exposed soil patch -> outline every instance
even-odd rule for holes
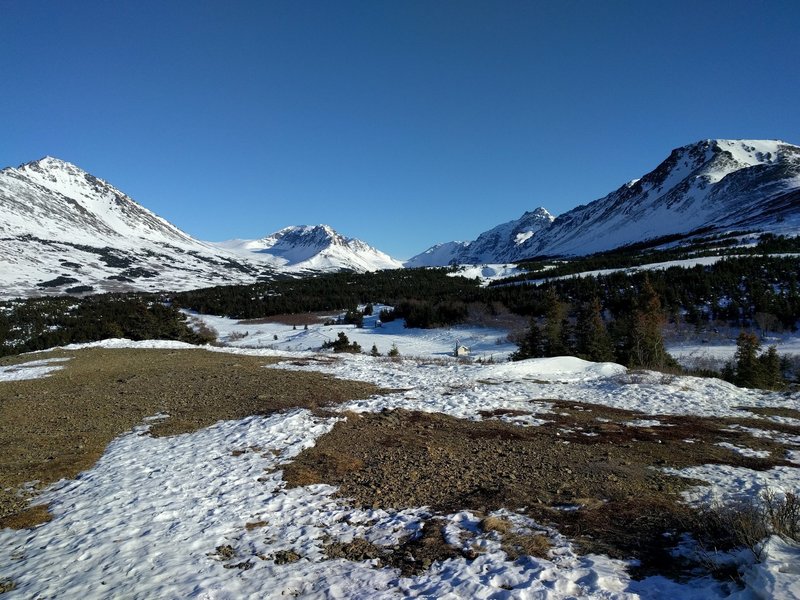
[[[404,577],[416,575],[426,570],[435,562],[457,557],[475,558],[474,554],[463,552],[448,544],[444,537],[443,522],[435,518],[423,522],[421,530],[415,535],[408,538],[396,546],[387,547],[377,546],[362,538],[354,538],[351,542],[345,543],[328,540],[325,545],[326,554],[329,559],[342,558],[355,561],[377,560],[377,567],[396,567]]]
[[[30,493],[18,493],[24,483],[38,480],[37,489],[63,478],[71,479],[94,464],[110,441],[139,424],[147,417],[161,413],[170,417],[152,424],[152,435],[172,435],[197,430],[221,420],[237,419],[256,414],[268,414],[294,407],[317,408],[357,398],[366,398],[380,390],[371,384],[344,381],[314,372],[296,372],[263,368],[277,359],[241,356],[197,350],[133,350],[87,349],[78,351],[58,351],[0,360],[0,365],[17,364],[41,358],[70,357],[61,370],[44,379],[0,382],[0,527],[29,527],[42,522],[48,516],[44,508],[26,509]]]
[[[767,417],[772,416],[787,417],[789,418],[800,419],[800,410],[798,410],[786,407],[741,407],[741,410]]]
[[[666,551],[679,532],[693,530],[695,513],[680,501],[679,492],[698,483],[667,475],[659,467],[682,467],[707,463],[727,464],[759,469],[791,464],[782,459],[785,446],[738,431],[726,431],[735,420],[692,417],[646,417],[661,424],[640,427],[630,423],[645,423],[644,414],[579,403],[554,402],[554,414],[538,415],[551,421],[538,427],[520,427],[494,420],[475,422],[442,415],[397,410],[374,414],[350,415],[284,468],[284,478],[290,487],[322,482],[340,487],[339,495],[362,507],[395,509],[424,506],[445,514],[467,509],[483,514],[502,508],[523,512],[543,523],[550,523],[576,540],[586,550],[623,558],[637,557],[643,561],[644,572],[656,567],[662,572],[670,560]],[[716,444],[723,441],[772,452],[770,458],[751,458]]]
[[[331,314],[336,314],[336,311],[328,311],[326,312],[315,312],[277,315],[254,319],[241,320],[236,323],[240,325],[280,324],[291,325],[309,325],[322,323],[331,318]]]

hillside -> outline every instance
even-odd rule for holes
[[[643,244],[670,237],[672,242],[697,236],[722,235],[730,232],[767,233],[794,235],[800,234],[800,147],[778,140],[705,140],[673,150],[663,162],[650,172],[627,183],[606,196],[553,218],[542,208],[489,230],[472,242],[440,244],[408,260],[407,266],[427,266],[463,263],[502,263],[542,256],[558,257],[579,256],[610,250],[633,244]],[[538,226],[531,227],[531,217],[539,217]]]
[[[68,293],[79,294],[124,291],[174,291],[270,279],[279,271],[293,273],[341,270],[367,271],[401,266],[398,262],[358,240],[347,239],[326,226],[287,228],[260,241],[235,244],[214,244],[197,240],[139,204],[117,188],[72,164],[52,157],[48,157],[18,167],[0,170],[0,286],[3,297],[47,295]]]

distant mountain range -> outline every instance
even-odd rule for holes
[[[361,241],[345,238],[326,226],[286,228],[261,240],[250,241],[242,240],[217,244],[197,240],[143,207],[110,184],[65,161],[48,157],[18,167],[0,170],[0,296],[7,297],[66,293],[91,293],[134,290],[144,291],[177,290],[250,282],[275,276],[278,272],[300,274],[305,272],[348,269],[362,271],[402,267],[400,263]]]
[[[0,297],[66,293],[93,293],[128,290],[180,290],[217,285],[251,282],[281,273],[296,274],[344,269],[358,271],[399,268],[405,265],[361,241],[344,237],[326,225],[288,227],[261,239],[213,243],[197,240],[148,210],[110,184],[63,160],[50,157],[0,171]],[[406,267],[513,262],[537,256],[577,256],[668,236],[690,236],[733,231],[800,234],[800,147],[779,141],[747,140],[706,140],[676,149],[653,171],[588,204],[579,206],[555,218],[543,207],[524,213],[520,219],[493,227],[473,241],[438,244],[405,262]]]
[[[503,224],[481,235],[474,242],[452,242],[436,245],[406,262],[406,266],[433,266],[460,263],[489,263],[512,262],[538,256],[580,256],[666,236],[720,233],[733,230],[800,234],[800,147],[779,141],[747,140],[706,140],[673,150],[667,159],[651,172],[626,184],[604,197],[573,209],[553,219],[543,207],[525,214],[518,220]]]

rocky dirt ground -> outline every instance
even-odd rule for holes
[[[681,501],[680,493],[696,482],[665,474],[663,468],[715,463],[761,470],[785,464],[786,446],[767,437],[754,437],[734,424],[800,436],[800,427],[756,418],[775,414],[797,420],[799,411],[743,408],[741,418],[712,418],[648,415],[578,402],[548,401],[550,413],[532,410],[545,424],[528,427],[506,421],[516,414],[502,411],[482,414],[482,421],[460,419],[440,414],[398,410],[375,413],[349,413],[312,447],[281,467],[288,487],[322,483],[338,486],[341,503],[392,510],[428,506],[431,512],[419,535],[393,548],[378,548],[361,538],[345,544],[330,539],[325,550],[330,558],[371,559],[409,574],[424,570],[434,561],[465,554],[445,542],[437,516],[467,509],[484,518],[480,527],[501,537],[508,556],[547,555],[548,541],[542,531],[521,534],[490,513],[502,508],[522,513],[573,538],[583,550],[642,560],[641,574],[669,570],[668,549],[682,532],[706,533],[701,517]],[[48,484],[91,467],[111,440],[159,413],[170,417],[153,423],[151,435],[172,435],[196,430],[219,421],[304,406],[322,414],[342,416],[331,407],[344,401],[390,392],[365,383],[342,381],[323,374],[263,368],[277,360],[198,350],[86,349],[78,351],[58,351],[1,360],[0,366],[40,358],[69,358],[62,369],[43,379],[0,382],[0,527],[30,527],[47,519],[46,508],[27,509],[29,496]],[[743,455],[720,442],[765,453],[763,458]],[[287,555],[280,560],[299,560]]]
[[[679,468],[708,463],[735,465],[760,470],[789,463],[784,459],[785,445],[729,428],[734,424],[761,427],[765,424],[744,415],[741,420],[669,416],[658,417],[582,403],[555,401],[552,415],[538,415],[549,420],[543,426],[523,427],[493,419],[500,415],[488,414],[483,422],[463,420],[443,415],[396,410],[375,414],[350,414],[312,447],[284,467],[284,477],[291,487],[323,482],[340,487],[340,497],[358,506],[391,509],[427,506],[439,514],[468,509],[480,515],[503,508],[524,513],[574,538],[586,551],[606,553],[613,557],[641,559],[643,574],[672,562],[666,550],[675,544],[678,534],[687,530],[702,535],[706,529],[696,513],[680,500],[680,492],[700,483],[665,474],[661,467]],[[769,453],[769,458],[748,457],[720,445],[719,441]],[[645,418],[659,420],[659,426],[633,426],[628,423]],[[775,424],[775,428],[791,434],[800,434],[800,428]]]
[[[143,422],[145,418],[161,413],[171,417],[154,423],[151,429],[152,435],[171,435],[193,431],[222,420],[242,418],[254,414],[267,414],[293,407],[318,408],[322,405],[371,396],[379,389],[367,383],[341,381],[319,373],[299,373],[263,368],[276,359],[231,355],[200,350],[106,349],[85,349],[78,351],[57,351],[0,360],[0,366],[46,358],[69,358],[60,370],[43,379],[0,382],[0,527],[27,527],[47,519],[46,508],[26,509],[30,493],[63,478],[72,478],[95,463],[111,440]],[[25,487],[29,493],[18,493],[29,481],[37,484]]]

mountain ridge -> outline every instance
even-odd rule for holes
[[[0,170],[0,281],[4,297],[65,293],[173,290],[252,282],[285,273],[290,275],[337,270],[367,271],[393,268],[517,262],[539,256],[564,257],[584,255],[671,236],[691,236],[701,230],[705,235],[738,231],[800,234],[800,147],[778,140],[733,140],[707,139],[674,149],[655,169],[626,183],[605,196],[554,217],[543,207],[526,212],[518,219],[499,224],[468,242],[457,241],[438,244],[402,263],[362,241],[344,236],[327,225],[291,225],[257,240],[200,241],[149,210],[107,182],[66,161],[51,156]]]
[[[457,249],[452,256],[433,249],[446,248],[449,243],[439,244],[410,259],[405,265],[443,266],[466,258],[467,263],[499,263],[520,261],[538,256],[578,256],[609,250],[666,236],[680,234],[690,235],[693,231],[718,232],[745,227],[756,232],[800,233],[800,204],[797,199],[800,188],[800,147],[780,140],[737,140],[707,139],[674,149],[655,169],[621,186],[606,196],[563,213],[519,243],[508,235],[496,246],[500,250],[484,252],[479,258]],[[522,225],[528,214],[482,233],[474,242],[466,242],[468,249],[483,237],[500,228],[513,232],[516,225]]]
[[[288,260],[288,243],[282,246],[284,257],[269,253],[269,248],[261,248],[262,252],[247,252],[196,239],[144,207],[109,183],[64,160],[48,156],[19,166],[0,169],[0,295],[7,297],[71,293],[92,293],[130,291],[176,291],[201,287],[246,283],[273,277],[280,272],[294,274],[345,269],[363,271],[401,267],[400,263],[360,241],[342,236],[327,226],[318,226],[307,231],[302,228],[283,228],[283,238],[293,230],[295,243],[304,246],[307,255]]]

